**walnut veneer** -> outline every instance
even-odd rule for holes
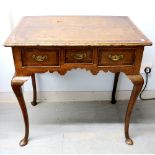
[[[140,73],[140,68],[143,54],[144,46],[148,46],[152,44],[149,39],[146,38],[131,21],[128,17],[122,16],[59,16],[32,16],[30,17],[24,17],[19,24],[14,30],[6,41],[4,45],[12,48],[16,73],[11,82],[13,90],[17,98],[23,114],[25,125],[25,135],[19,144],[22,146],[26,145],[28,141],[29,129],[29,124],[27,111],[21,87],[28,79],[31,75],[33,88],[33,98],[32,105],[37,105],[37,98],[35,77],[35,73],[53,72],[56,71],[62,75],[74,68],[84,68],[91,71],[91,73],[95,75],[100,71],[109,71],[115,73],[114,86],[112,96],[112,103],[116,103],[115,95],[119,73],[124,72],[134,85],[128,105],[125,120],[125,135],[127,144],[134,144],[129,135],[129,125],[131,113],[139,93],[143,85],[143,79]]]

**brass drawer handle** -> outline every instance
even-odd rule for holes
[[[74,53],[76,54],[71,54],[72,57],[77,60],[81,60],[85,58],[86,57],[86,53]]]
[[[124,58],[124,56],[122,55],[110,55],[108,56],[110,60],[111,59],[113,61],[118,61]]]
[[[42,56],[43,55],[32,55],[32,58],[37,61],[40,62],[42,62],[48,58],[46,55]]]

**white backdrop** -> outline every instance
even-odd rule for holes
[[[12,49],[3,47],[4,42],[13,28],[18,22],[22,16],[41,15],[126,15],[130,17],[133,21],[144,33],[152,42],[155,42],[155,0],[0,0],[0,75],[0,92],[7,92],[12,91],[10,85],[10,81],[14,73],[14,69],[11,50]],[[68,72],[65,76],[61,76],[56,73],[52,74],[37,74],[37,83],[39,90],[44,91],[109,91],[112,89],[113,77],[113,73],[105,73],[101,72],[96,76],[91,75],[89,71],[88,71],[78,69]],[[146,47],[144,52],[143,63],[155,63],[155,47],[154,45],[151,47]],[[122,73],[119,83],[118,90],[130,90],[132,87],[132,85]],[[147,89],[150,90],[155,90],[155,70],[153,65],[152,72]],[[27,91],[31,90],[31,81],[28,81],[24,87]]]

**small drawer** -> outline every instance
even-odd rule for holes
[[[59,49],[49,48],[45,48],[40,47],[36,48],[22,48],[22,65],[25,66],[59,66],[59,55],[60,51]]]
[[[64,62],[67,63],[92,63],[93,61],[93,49],[89,48],[72,48],[70,49],[65,49],[65,58]]]
[[[98,50],[98,65],[101,66],[107,66],[124,65],[132,65],[134,64],[135,56],[135,49],[133,48],[103,48]]]

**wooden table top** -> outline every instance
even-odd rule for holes
[[[23,18],[11,34],[4,44],[4,46],[62,46],[120,46],[118,45],[129,46],[139,45],[146,46],[152,44],[150,40],[146,37],[143,34],[132,22],[127,16],[28,16]]]

